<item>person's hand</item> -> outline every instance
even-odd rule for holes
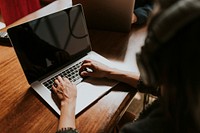
[[[134,12],[132,15],[132,24],[137,22],[137,17]]]
[[[53,92],[55,93],[61,102],[61,106],[62,104],[63,103],[71,103],[75,104],[76,100],[77,94],[76,86],[72,83],[66,78],[63,78],[61,77],[59,75],[55,81],[54,85],[52,87]]]
[[[101,78],[106,77],[109,72],[111,68],[103,64],[93,60],[84,60],[82,65],[80,69],[80,75],[83,77],[89,76],[92,77]]]

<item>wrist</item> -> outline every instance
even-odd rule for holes
[[[75,104],[63,103],[61,107],[61,111],[59,124],[58,129],[61,129],[67,127],[76,128],[75,123]]]
[[[72,107],[76,105],[76,100],[68,100],[70,99],[61,101],[61,108],[64,107]]]
[[[105,73],[105,77],[109,79],[113,79],[113,75],[117,72],[115,72],[115,68],[109,68]]]

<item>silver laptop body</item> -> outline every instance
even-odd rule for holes
[[[92,59],[107,64],[111,63],[106,59],[92,50],[89,36],[82,7],[79,3],[78,5],[73,6],[51,14],[42,17],[10,28],[7,31],[10,39],[28,82],[35,91],[53,108],[56,113],[60,114],[60,109],[56,104],[52,96],[51,89],[55,79],[58,75],[69,78],[71,82],[77,85],[77,98],[76,115],[82,111],[92,103],[98,99],[111,89],[117,82],[105,79],[99,79],[89,78],[83,79],[78,73],[81,64],[84,59]]]

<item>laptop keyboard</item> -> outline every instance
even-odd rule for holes
[[[81,78],[82,78],[79,74],[79,70],[82,63],[83,62],[78,62],[78,63],[72,66],[59,74],[58,74],[50,79],[44,82],[43,85],[47,87],[47,88],[51,90],[52,86],[54,83],[55,79],[59,76],[68,78],[70,81],[74,83],[75,82]]]

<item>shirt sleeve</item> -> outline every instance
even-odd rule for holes
[[[137,20],[135,24],[140,25],[142,25],[146,23],[149,16],[151,12],[153,7],[153,3],[148,3],[143,6],[136,7],[134,10],[135,15],[137,16]]]
[[[138,82],[136,88],[139,92],[144,93],[151,94],[155,96],[160,96],[160,87],[159,86],[155,87],[153,86],[149,86],[145,85],[141,78],[142,77],[140,77]]]

